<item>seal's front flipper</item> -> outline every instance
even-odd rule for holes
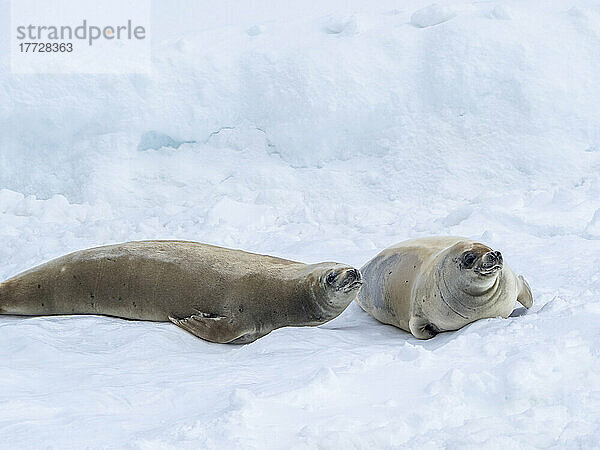
[[[258,339],[264,336],[269,333],[260,333],[257,332],[253,333],[249,333],[242,336],[228,343],[233,344],[247,344],[253,342]]]
[[[524,307],[519,307],[521,308],[517,308],[514,310],[512,312],[508,317],[518,317],[526,315],[528,311],[528,309]]]
[[[216,343],[229,343],[237,339],[246,334],[246,330],[240,330],[235,321],[227,317],[209,313],[198,312],[187,317],[179,319],[169,316],[170,321],[181,328],[200,338]]]
[[[425,318],[413,316],[409,321],[409,327],[412,334],[419,339],[428,339],[432,338],[441,331],[434,325]]]
[[[517,300],[520,303],[525,307],[529,309],[533,304],[533,299],[531,291],[529,286],[526,280],[520,275],[518,276],[519,284],[519,291],[518,295]]]

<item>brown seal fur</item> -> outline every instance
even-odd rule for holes
[[[283,326],[312,326],[324,323],[338,316],[353,299],[361,283],[359,272],[354,268],[336,263],[305,264],[278,258],[188,241],[139,241],[82,250],[53,260],[22,273],[0,284],[0,314],[23,315],[60,315],[83,314],[105,315],[137,320],[170,321],[201,338],[218,343],[249,343]]]

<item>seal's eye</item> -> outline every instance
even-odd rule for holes
[[[331,272],[327,275],[326,280],[327,284],[332,285],[335,281],[337,277],[336,273],[335,272]]]
[[[465,252],[462,257],[463,263],[465,267],[471,267],[477,258],[477,256],[472,252]]]

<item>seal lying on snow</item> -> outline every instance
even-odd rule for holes
[[[516,276],[503,262],[502,255],[483,244],[461,237],[432,237],[406,241],[384,250],[360,269],[365,283],[358,294],[357,301],[363,309],[381,322],[396,326],[410,332],[417,338],[428,339],[443,331],[456,330],[478,319],[510,315],[517,300],[528,309],[532,306],[533,300],[529,286],[522,276]]]
[[[325,323],[339,315],[353,299],[362,282],[359,272],[352,267],[330,262],[309,265],[273,257],[186,241],[140,241],[83,250],[53,260],[22,273],[0,284],[0,313],[18,315],[96,314],[139,320],[168,321],[205,340],[220,343],[249,343],[280,327],[289,326],[313,326]]]

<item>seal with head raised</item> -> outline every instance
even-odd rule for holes
[[[361,268],[364,284],[357,295],[357,301],[364,310],[383,323],[390,324],[410,332],[417,338],[428,339],[443,331],[456,330],[478,319],[496,317],[509,317],[517,301],[527,308],[532,306],[533,300],[529,286],[522,276],[516,276],[504,262],[501,253],[479,242],[459,237],[431,237],[406,241],[384,250]]]
[[[83,250],[53,260],[22,273],[0,284],[0,314],[23,315],[61,315],[82,314],[105,315],[137,320],[168,321],[201,338],[215,343],[249,343],[279,328],[287,326],[316,326],[337,317],[351,302],[362,282],[359,271],[349,266],[331,262],[308,264],[188,241],[140,241]]]

